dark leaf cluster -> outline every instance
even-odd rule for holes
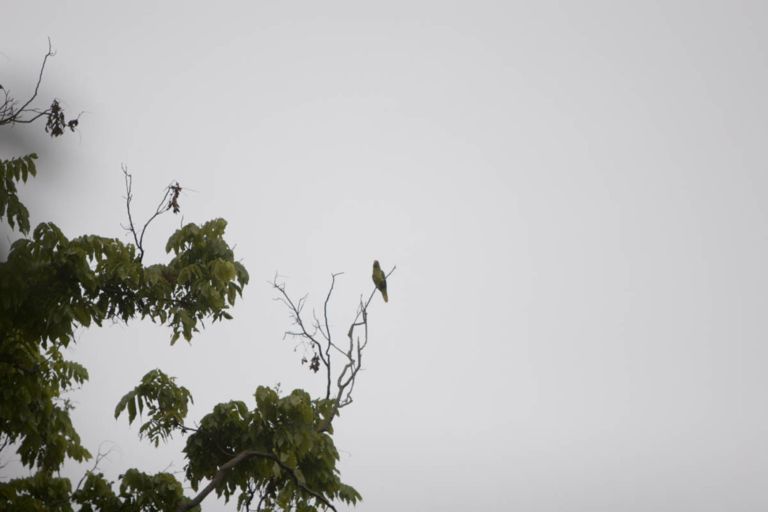
[[[0,434],[15,449],[22,463],[37,472],[33,476],[0,484],[0,510],[70,510],[70,499],[82,504],[74,496],[99,487],[96,475],[90,475],[86,486],[73,494],[68,480],[53,477],[67,458],[83,461],[91,457],[70,420],[71,405],[65,394],[87,382],[89,373],[82,365],[65,359],[63,352],[74,340],[75,329],[107,322],[145,318],[170,326],[172,343],[182,336],[188,341],[208,317],[214,321],[231,318],[229,312],[248,281],[248,274],[223,238],[227,222],[219,218],[201,225],[187,224],[171,236],[166,249],[172,256],[169,263],[143,266],[134,245],[115,239],[89,235],[69,239],[54,223],[41,223],[31,231],[28,212],[18,197],[17,184],[36,174],[34,153],[20,158],[0,161],[0,219],[27,235],[13,243],[6,260],[0,264]],[[185,417],[190,393],[160,371],[152,372],[121,402],[132,418],[146,408],[149,418],[139,432],[157,444]],[[167,510],[171,494],[181,504],[181,485],[170,475],[140,477],[128,471],[122,478],[118,500],[122,508],[110,508],[108,492],[98,494],[104,501],[93,510]]]
[[[0,160],[0,220],[4,217],[12,228],[17,227],[23,233],[28,233],[30,228],[29,221],[29,214],[27,208],[20,202],[18,197],[16,183],[26,183],[29,177],[37,174],[35,162],[37,155],[33,153],[23,157],[6,160]]]
[[[139,385],[122,397],[116,407],[114,415],[117,419],[123,411],[127,410],[129,423],[131,423],[147,409],[148,420],[141,425],[139,432],[140,437],[146,437],[158,447],[160,440],[165,441],[171,436],[173,431],[180,428],[188,412],[188,404],[193,401],[191,394],[185,387],[175,385],[175,378],[168,376],[159,369],[155,369],[146,374]]]
[[[50,107],[45,112],[46,119],[45,132],[49,134],[53,137],[61,136],[67,128],[71,131],[74,132],[79,123],[77,118],[67,121],[64,112],[57,99],[54,99]]]
[[[260,498],[261,510],[297,510],[312,511],[325,509],[328,503],[337,500],[347,503],[356,503],[361,497],[353,488],[341,482],[336,465],[339,456],[329,431],[323,431],[322,427],[335,412],[333,400],[312,400],[304,390],[296,390],[282,398],[272,389],[261,386],[255,392],[255,407],[250,408],[242,401],[233,401],[217,405],[212,412],[203,418],[198,429],[189,437],[184,451],[189,462],[186,469],[186,476],[195,491],[206,479],[215,482],[215,493],[228,499],[236,495],[240,507],[253,498],[253,489]],[[240,456],[243,460],[230,469],[217,480],[221,467]]]

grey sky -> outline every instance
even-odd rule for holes
[[[399,267],[390,280],[390,303],[376,303],[371,312],[372,341],[355,398],[336,426],[343,478],[365,496],[358,510],[689,511],[751,511],[768,509],[767,405],[768,241],[767,233],[768,5],[763,2],[276,2],[209,3],[7,2],[0,37],[0,82],[20,96],[31,89],[49,35],[58,53],[47,70],[42,97],[60,96],[72,114],[84,109],[80,132],[51,142],[36,128],[1,132],[0,156],[38,151],[40,178],[23,190],[35,221],[53,220],[69,235],[95,233],[124,238],[121,162],[134,173],[135,212],[147,215],[172,179],[189,189],[181,198],[184,221],[229,220],[228,238],[253,280],[232,321],[210,327],[188,345],[168,346],[169,330],[137,323],[83,331],[73,356],[87,365],[93,378],[77,395],[76,423],[90,449],[107,440],[117,448],[103,468],[114,475],[132,465],[150,471],[182,469],[181,439],[158,451],[137,440],[136,430],[112,419],[114,404],[148,370],[160,366],[191,390],[196,400],[190,420],[200,419],[216,402],[249,398],[258,383],[320,392],[323,382],[298,365],[300,355],[280,337],[290,322],[265,282],[279,271],[291,292],[319,301],[333,272],[344,271],[332,314],[340,331],[351,321],[358,294],[370,291],[370,262]],[[165,240],[181,219],[167,215],[151,229],[148,259],[161,260]],[[234,510],[206,501],[204,510]]]

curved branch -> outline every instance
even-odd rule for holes
[[[39,73],[35,88],[30,98],[18,109],[17,109],[14,114],[12,105],[11,103],[9,117],[0,119],[0,125],[26,122],[31,122],[31,120],[19,120],[18,117],[25,112],[27,108],[37,97],[42,80],[45,68],[48,58],[54,56],[56,52],[53,52],[50,38],[48,38],[48,50],[44,57]],[[46,113],[44,112],[31,119],[33,120]],[[4,105],[9,103],[7,98]]]
[[[24,111],[32,102],[37,97],[48,58],[54,56],[56,52],[53,52],[50,38],[48,38],[48,50],[43,60],[39,73],[38,79],[33,93],[29,100],[18,110],[16,116]]]
[[[95,473],[98,468],[101,461],[110,455],[114,448],[110,448],[104,452],[102,452],[101,447],[104,443],[101,443],[99,446],[98,452],[94,460],[94,464],[92,465],[91,469],[86,471],[80,479],[77,485],[73,494],[78,491],[81,487],[84,481],[89,474]]]
[[[290,475],[295,484],[302,490],[309,494],[335,512],[337,511],[333,504],[321,494],[310,489],[300,482],[296,474],[294,469],[281,462],[278,457],[271,453],[254,450],[246,450],[237,454],[221,466],[212,480],[191,500],[182,504],[177,508],[177,512],[185,512],[197,506],[222,482],[225,477],[227,472],[242,462],[255,457],[265,458],[275,462]]]
[[[143,261],[144,252],[143,241],[145,233],[151,222],[160,215],[172,209],[177,213],[179,207],[177,202],[178,196],[181,190],[181,186],[177,183],[167,187],[163,196],[158,205],[154,214],[150,216],[143,226],[139,234],[136,228],[132,217],[131,204],[133,198],[132,189],[132,176],[129,172],[125,164],[120,164],[124,175],[126,192],[126,208],[129,222],[129,226],[125,229],[131,233],[133,237],[135,246],[139,252],[139,261]]]
[[[127,229],[132,233],[136,247],[140,250],[140,260],[143,256],[143,250],[139,241],[132,217],[131,206],[131,202],[133,197],[132,192],[132,175],[128,173],[127,166],[124,164],[120,164],[124,175],[126,191],[126,206],[129,223],[129,227]]]

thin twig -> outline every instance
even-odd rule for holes
[[[178,183],[167,186],[165,192],[155,211],[144,224],[140,232],[137,231],[132,217],[131,204],[133,198],[132,189],[132,176],[129,172],[125,163],[120,165],[124,175],[126,192],[125,201],[129,224],[125,229],[131,233],[133,237],[135,246],[139,252],[139,262],[143,261],[143,257],[145,253],[143,242],[146,231],[150,224],[160,215],[172,209],[176,212],[178,208],[178,204],[176,199],[181,189]]]
[[[81,487],[84,481],[89,474],[94,474],[98,467],[101,461],[107,457],[113,450],[114,446],[110,448],[107,451],[103,452],[100,450],[104,443],[100,443],[98,451],[94,461],[94,463],[90,470],[86,471],[80,479],[77,485],[73,494],[78,491]]]
[[[331,360],[331,355],[330,350],[333,345],[331,332],[329,326],[328,304],[334,289],[336,277],[343,274],[343,273],[335,273],[331,275],[332,278],[330,286],[324,302],[324,315],[326,334],[327,346],[326,344],[325,354],[327,362],[326,369],[326,399],[330,399],[331,389],[331,377],[332,373]]]
[[[317,356],[326,368],[326,399],[330,399],[332,395],[333,374],[331,353],[333,349],[343,356],[346,362],[340,369],[335,380],[336,388],[334,393],[332,414],[316,427],[317,432],[323,432],[328,430],[334,418],[340,409],[352,403],[352,396],[357,376],[362,367],[363,352],[368,342],[368,308],[377,290],[375,286],[365,302],[361,297],[357,312],[347,332],[347,347],[343,348],[333,341],[328,310],[328,306],[334,290],[336,277],[342,273],[332,274],[331,283],[323,305],[323,323],[319,320],[313,310],[314,331],[310,333],[302,316],[302,310],[305,304],[306,295],[294,303],[286,291],[284,283],[279,283],[276,275],[271,284],[280,294],[275,299],[286,306],[294,323],[299,329],[295,331],[286,331],[283,336],[303,339],[313,347]],[[363,338],[355,337],[355,330],[359,327],[363,327]],[[325,341],[325,346],[315,335],[318,330]],[[397,268],[393,267],[384,277],[389,277]]]
[[[27,122],[31,122],[29,121],[19,120],[19,116],[26,112],[27,107],[35,100],[38,95],[44,72],[49,57],[55,56],[55,52],[52,50],[52,46],[50,38],[48,38],[48,50],[43,59],[36,84],[33,92],[30,98],[18,109],[14,113],[12,101],[9,107],[10,115],[6,118],[0,118],[0,125]],[[43,111],[37,115],[34,119],[49,112],[47,111]],[[3,106],[4,107],[9,103],[7,93],[6,95],[6,99]]]
[[[302,297],[295,303],[286,292],[284,283],[278,283],[276,277],[270,284],[281,294],[276,299],[287,307],[295,324],[300,328],[301,332],[297,334],[288,332],[284,334],[295,336],[303,337],[310,342],[312,346],[316,348],[322,363],[327,366],[328,364],[322,350],[322,345],[313,334],[308,331],[302,318],[301,313],[307,296]]]
[[[140,260],[143,256],[143,252],[134,225],[131,212],[132,190],[132,175],[128,173],[127,166],[124,164],[120,164],[124,175],[126,191],[126,206],[129,223],[128,230],[132,233],[136,247],[140,250]]]

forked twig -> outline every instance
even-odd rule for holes
[[[155,211],[144,224],[140,232],[137,230],[132,217],[131,204],[133,198],[132,187],[132,176],[128,171],[126,164],[121,164],[121,168],[124,176],[126,192],[126,207],[129,224],[125,229],[131,233],[133,237],[135,245],[139,252],[139,261],[143,261],[144,251],[143,242],[146,231],[152,221],[165,212],[172,210],[176,213],[180,212],[179,207],[178,198],[182,188],[177,182],[166,187],[165,192],[157,206]]]

